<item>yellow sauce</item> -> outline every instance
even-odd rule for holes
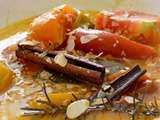
[[[55,116],[56,117],[48,116],[42,116],[30,117],[26,117],[20,116],[21,110],[20,112],[19,108],[26,100],[21,97],[16,95],[12,95],[12,99],[11,97],[9,102],[9,99],[4,99],[7,101],[3,101],[3,105],[0,105],[0,120],[64,120],[64,113],[60,113]],[[107,112],[108,111],[103,112],[97,111],[99,112],[93,112],[88,114],[88,115],[81,117],[81,119],[86,120],[129,120],[131,119],[129,115],[125,113]],[[5,28],[0,30],[0,39],[3,39],[15,34],[15,33],[19,32],[26,31],[29,25],[33,18],[29,18],[25,20],[23,20],[21,21],[9,26]],[[138,117],[140,118],[136,118],[136,120],[150,120],[153,118],[151,117]],[[20,89],[23,89],[21,90],[27,89],[26,84],[22,85],[19,85],[19,87],[25,87]],[[36,83],[35,81],[31,81],[27,79],[25,79],[25,82],[23,81],[24,83],[27,82],[33,82],[35,85]],[[66,86],[64,85],[66,84],[61,84],[63,85],[60,85],[56,88]],[[12,90],[13,89],[14,91],[14,87],[10,89]],[[12,40],[12,38],[11,38],[7,40]],[[23,96],[23,92],[21,95]],[[63,91],[67,91],[67,88],[66,90]],[[0,44],[2,44],[1,42]],[[60,89],[62,88],[58,88]],[[15,102],[12,102],[13,101]]]
[[[28,29],[29,25],[32,21],[34,17],[29,18],[24,20],[19,21],[4,28],[0,29],[0,40],[4,39],[13,35],[17,33],[18,32],[26,31]]]

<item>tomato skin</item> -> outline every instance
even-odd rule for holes
[[[64,5],[57,7],[50,11],[45,13],[34,19],[30,26],[29,30],[28,39],[31,40],[36,40],[41,42],[42,47],[49,49],[53,49],[57,47],[62,44],[65,39],[66,38],[65,33],[70,31],[72,29],[72,25],[74,22],[77,16],[77,14],[75,10],[70,7],[66,5]]]
[[[114,33],[117,33],[124,36],[129,38],[132,40],[145,44],[151,45],[155,45],[158,43],[160,43],[160,31],[157,31],[157,27],[158,27],[156,23],[158,18],[158,16],[134,11],[118,10],[112,12],[104,11],[100,12],[96,17],[96,21],[95,23],[96,29],[103,30],[107,29]]]
[[[103,55],[109,54],[115,57],[120,57],[118,58],[124,57],[132,59],[145,59],[153,57],[157,55],[156,51],[151,47],[146,45],[141,44],[134,41],[132,41],[124,37],[120,36],[119,35],[108,32],[97,30],[93,30],[77,29],[75,32],[76,39],[75,44],[76,44],[75,48],[86,52],[92,52],[96,54],[98,54],[102,52],[105,54]],[[95,35],[98,37],[95,39],[90,41],[90,42],[83,44],[82,44],[80,40],[82,36],[86,36],[84,35]]]

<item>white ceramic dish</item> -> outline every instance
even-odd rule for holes
[[[37,15],[54,7],[63,4],[67,4],[72,6],[73,7],[83,9],[110,9],[123,8],[141,11],[157,14],[160,14],[160,10],[159,6],[160,4],[160,0],[0,0],[0,29],[19,20],[24,19],[31,16]],[[0,44],[0,51],[2,50],[4,46],[4,41],[2,46],[2,44]],[[7,118],[9,118],[8,115],[7,117],[2,120],[10,120]],[[9,45],[7,41],[6,43],[6,45]],[[14,41],[15,43],[15,39],[13,39]],[[3,119],[0,118],[0,119],[1,120]],[[12,111],[11,112],[13,115]]]
[[[123,8],[132,9],[149,12],[154,13],[160,13],[160,7],[159,9],[160,1],[160,0],[0,0],[0,28],[4,27],[18,20],[23,19],[30,16],[36,15],[56,6],[62,4],[68,4],[74,7],[80,8],[83,9],[108,9]]]

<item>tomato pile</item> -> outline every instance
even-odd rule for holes
[[[74,49],[81,50],[87,52],[92,52],[96,54],[103,52],[103,55],[110,55],[120,58],[124,57],[132,59],[144,59],[156,57],[157,53],[153,46],[157,45],[160,41],[160,20],[158,16],[139,12],[122,10],[116,10],[111,12],[107,11],[94,12],[94,15],[88,11],[89,12],[82,12],[67,5],[63,5],[43,14],[35,19],[32,23],[29,29],[30,33],[28,35],[28,40],[35,40],[39,41],[44,48],[53,50],[58,48],[58,49],[63,47],[67,44],[67,40],[72,36],[72,42]],[[85,42],[81,42],[81,38],[84,39],[87,37],[86,39],[92,39]],[[92,28],[87,29],[85,28],[92,26]],[[82,26],[84,28],[78,28]],[[91,15],[92,14],[92,18]]]

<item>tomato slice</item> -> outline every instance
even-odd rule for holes
[[[77,14],[76,10],[66,5],[62,5],[46,13],[45,13],[34,19],[30,26],[29,30],[28,39],[33,40],[35,40],[40,41],[40,42],[44,48],[49,49],[53,49],[57,47],[62,44],[65,39],[65,33],[70,31],[72,29],[72,25],[74,22],[76,18]]]
[[[75,34],[76,38],[75,43],[75,48],[86,52],[92,52],[96,54],[103,52],[104,55],[109,54],[115,57],[124,57],[134,59],[145,59],[153,57],[157,55],[155,49],[149,46],[138,43],[134,41],[132,41],[127,38],[108,32],[98,30],[94,30],[90,29],[91,30],[80,29],[80,28],[75,30]],[[86,37],[87,42],[83,43],[82,41],[82,37],[83,39]],[[89,42],[87,39],[91,39]],[[93,37],[94,35],[94,39]],[[95,37],[96,36],[98,37]]]
[[[160,43],[160,31],[158,30],[157,29],[157,22],[158,16],[134,11],[117,10],[112,12],[104,11],[100,12],[96,17],[96,29],[105,30],[105,29],[109,30],[114,33],[117,33],[126,37],[127,37],[132,40],[142,43],[150,45],[155,45],[158,43]]]

